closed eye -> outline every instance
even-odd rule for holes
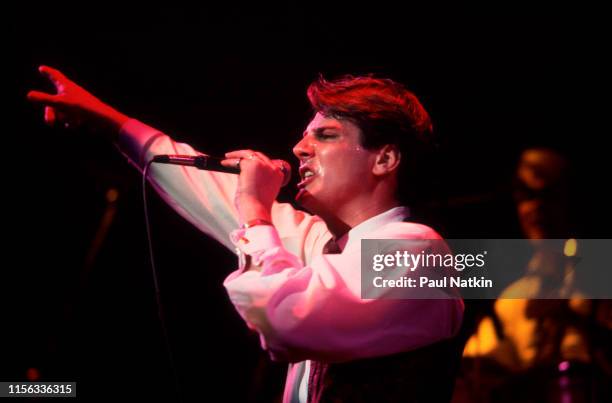
[[[323,132],[319,132],[315,134],[315,136],[316,138],[322,140],[328,140],[333,139],[339,137],[339,135],[335,133]]]

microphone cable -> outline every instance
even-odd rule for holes
[[[142,189],[145,223],[145,227],[147,236],[150,264],[152,274],[158,317],[162,331],[164,343],[174,383],[174,387],[178,403],[182,403],[181,392],[178,374],[170,341],[162,303],[157,269],[155,263],[150,223],[148,210],[147,195],[147,179],[151,164],[156,161],[150,159],[144,167],[142,178]]]

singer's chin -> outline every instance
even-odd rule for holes
[[[314,195],[304,188],[301,188],[298,192],[295,197],[295,201],[302,207],[312,214],[316,215],[322,213],[322,207],[321,203]]]
[[[308,200],[308,198],[312,198],[312,196],[305,188],[301,188],[296,195],[294,200],[304,207],[304,202]]]
[[[313,195],[305,188],[301,188],[298,192],[295,197],[295,201],[303,207],[311,212],[313,207],[316,206],[316,201]]]

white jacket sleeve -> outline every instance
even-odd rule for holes
[[[236,175],[201,170],[191,167],[178,166],[165,164],[152,164],[149,171],[149,181],[162,198],[183,217],[199,229],[229,248],[234,249],[228,237],[229,232],[238,227],[237,214],[233,202],[233,198],[237,184]],[[119,148],[138,169],[142,171],[147,162],[151,160],[155,155],[162,154],[200,155],[197,151],[187,144],[175,142],[172,138],[151,127],[132,119],[125,123],[121,129],[117,144]]]

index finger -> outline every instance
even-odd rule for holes
[[[223,155],[227,158],[247,158],[252,155],[254,155],[254,151],[250,150],[236,150],[234,151],[227,152]]]
[[[27,95],[27,99],[31,101],[36,103],[40,103],[53,106],[61,105],[62,103],[60,100],[58,95],[53,95],[38,91],[30,91]]]
[[[225,153],[225,157],[228,158],[240,158],[251,159],[255,157],[257,157],[262,161],[269,163],[270,159],[264,154],[263,153],[251,150],[236,150],[238,151],[233,151]]]

